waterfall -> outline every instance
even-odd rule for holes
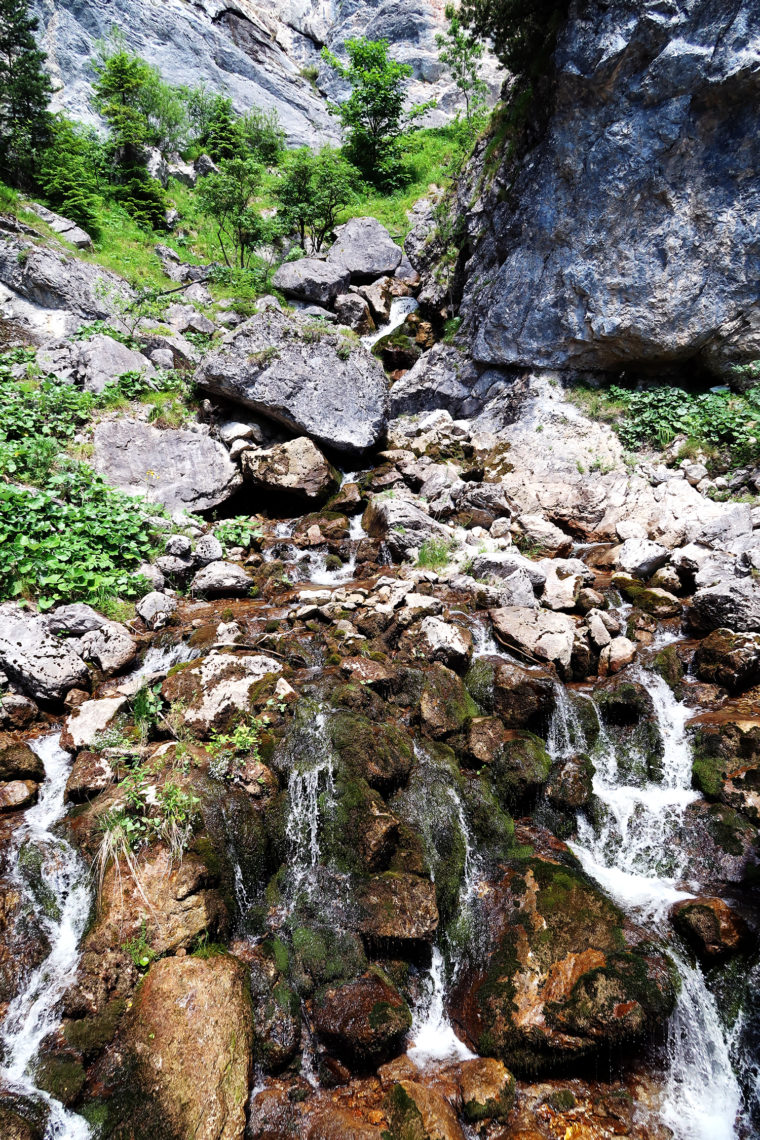
[[[71,758],[60,746],[60,733],[29,742],[44,764],[45,776],[37,803],[25,812],[24,821],[13,835],[13,854],[16,863],[15,880],[48,937],[50,949],[46,958],[31,974],[22,990],[10,1004],[0,1033],[3,1061],[0,1076],[3,1082],[22,1093],[43,1101],[50,1110],[45,1140],[86,1140],[90,1135],[90,1128],[82,1118],[67,1110],[52,1097],[35,1088],[29,1071],[44,1038],[57,1027],[59,1004],[65,992],[74,981],[79,960],[79,943],[87,922],[90,906],[86,867],[72,847],[51,830],[65,814],[64,796]],[[41,874],[48,898],[44,911],[19,875],[18,859],[21,848],[31,845],[41,854]]]
[[[329,812],[335,801],[335,791],[332,750],[325,731],[325,714],[320,709],[311,722],[299,732],[299,753],[308,757],[309,766],[304,767],[296,757],[288,779],[289,812],[286,833],[289,849],[289,861],[293,893],[297,894],[302,887],[309,889],[314,872],[320,861],[320,827],[323,816]]]
[[[581,813],[578,818],[578,841],[570,844],[586,872],[638,921],[646,923],[662,937],[669,938],[668,911],[674,902],[691,896],[682,883],[688,869],[688,850],[684,842],[685,808],[699,796],[691,788],[692,757],[685,727],[691,711],[678,702],[662,677],[638,669],[631,675],[650,695],[663,744],[661,778],[657,781],[644,777],[636,782],[620,774],[616,744],[596,712],[600,732],[592,753],[595,766],[593,789],[601,815],[594,825]],[[676,1005],[668,1027],[667,1066],[660,1114],[678,1140],[735,1140],[742,1092],[731,1059],[732,1032],[722,1022],[717,1003],[700,969],[675,950],[671,952],[682,979]],[[588,748],[580,724],[565,691],[557,703],[549,740],[550,751],[557,760]]]
[[[390,314],[388,322],[381,326],[373,333],[366,335],[361,338],[363,344],[369,351],[381,339],[403,325],[408,315],[417,310],[419,303],[412,297],[402,297],[391,300]]]
[[[326,562],[327,555],[323,553],[310,556],[309,581],[314,584],[323,585],[338,585],[351,581],[354,576],[356,561],[356,555],[353,551],[347,562],[338,568],[331,570],[327,569]]]

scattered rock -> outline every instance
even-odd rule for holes
[[[151,591],[136,603],[135,607],[137,615],[142,619],[150,630],[158,630],[164,627],[171,619],[177,608],[177,601],[169,595],[161,592]]]
[[[112,676],[122,671],[135,660],[137,652],[137,644],[123,625],[113,621],[106,621],[98,629],[84,635],[78,642],[78,650],[84,660],[95,662],[105,676]]]
[[[303,436],[261,452],[248,451],[243,454],[242,465],[245,479],[255,487],[294,496],[315,504],[325,502],[340,486],[340,476],[310,439]]]

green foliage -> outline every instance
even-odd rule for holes
[[[123,806],[111,810],[103,819],[103,829],[108,857],[118,857],[118,853],[136,852],[145,844],[155,841],[163,841],[168,845],[172,859],[180,859],[189,841],[199,814],[200,800],[196,795],[181,788],[173,781],[167,779],[161,784],[147,766],[133,761],[117,788],[125,798]]]
[[[80,225],[95,239],[99,236],[99,213],[102,203],[100,184],[104,171],[104,150],[94,131],[60,116],[51,118],[50,141],[43,154],[39,169],[39,182],[51,206]]]
[[[195,148],[205,151],[214,161],[219,162],[237,158],[250,159],[266,165],[276,165],[280,160],[284,147],[284,132],[281,127],[275,110],[266,111],[254,107],[243,116],[235,115],[231,99],[199,88],[187,94],[187,106],[191,122],[195,130]]]
[[[760,389],[752,388],[744,395],[733,395],[727,389],[696,394],[671,386],[657,386],[634,391],[613,386],[609,391],[609,398],[624,409],[616,425],[622,441],[627,447],[636,448],[650,442],[665,447],[676,435],[683,434],[692,440],[712,448],[728,449],[731,464],[742,464],[760,455]]]
[[[127,49],[122,38],[115,34],[109,41],[99,43],[93,65],[97,78],[93,88],[93,103],[106,122],[110,132],[109,144],[114,161],[125,166],[140,165],[143,161],[143,150],[147,147],[157,147],[163,152],[182,149],[188,135],[188,119],[183,93],[165,83],[157,69]]]
[[[327,49],[323,49],[322,58],[350,85],[351,95],[343,102],[330,108],[339,118],[346,132],[345,154],[369,182],[386,191],[401,187],[405,179],[401,158],[400,137],[415,113],[405,113],[406,81],[412,74],[411,66],[397,62],[388,55],[388,40],[351,39],[344,44],[349,63],[344,64]]]
[[[531,77],[544,71],[558,31],[567,15],[568,0],[462,0],[459,15],[463,25],[472,30],[473,35],[490,41],[495,53],[506,68],[518,77]]]
[[[139,166],[125,169],[123,180],[113,189],[114,198],[140,226],[148,230],[165,228],[166,213],[168,202],[166,194],[160,183],[149,175],[145,169]]]
[[[449,22],[445,33],[436,35],[436,44],[439,49],[439,59],[449,70],[456,86],[463,96],[465,103],[465,117],[468,124],[474,125],[485,111],[487,86],[480,75],[480,63],[484,49],[472,33],[466,30],[456,8],[451,4],[447,4],[445,14]]]
[[[301,248],[306,250],[308,237],[312,253],[320,250],[326,237],[335,227],[339,212],[347,206],[357,202],[361,181],[358,170],[335,149],[325,146],[316,154],[307,148],[298,149],[290,155],[283,175],[277,184],[276,193],[280,208],[280,216],[284,225],[298,232]]]
[[[214,528],[214,536],[221,542],[226,551],[231,547],[250,548],[257,539],[261,537],[262,531],[258,521],[244,516],[240,516],[226,520]]]
[[[145,685],[137,692],[132,700],[132,712],[135,724],[140,732],[141,739],[146,742],[157,721],[161,708],[161,682],[152,686]]]
[[[242,269],[248,268],[256,247],[264,243],[272,234],[273,228],[253,206],[253,200],[259,188],[263,173],[261,165],[250,159],[230,159],[224,163],[219,173],[209,175],[202,182],[199,193],[200,209],[213,219],[216,229],[217,240],[226,265],[230,267],[236,264]]]
[[[447,565],[450,559],[451,544],[441,539],[435,539],[431,538],[422,543],[419,549],[416,565],[431,569],[439,569]]]
[[[47,140],[49,120],[47,108],[52,88],[49,78],[44,70],[45,53],[37,49],[34,34],[38,26],[38,19],[30,17],[28,0],[0,0],[0,175],[15,185],[28,185],[32,180],[41,151]]]
[[[149,942],[146,922],[143,918],[140,933],[124,943],[122,947],[130,956],[135,966],[142,971],[146,970],[156,955]]]

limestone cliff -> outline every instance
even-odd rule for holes
[[[730,363],[760,357],[760,133],[757,128],[760,87],[760,6],[756,0],[589,0],[574,0],[556,51],[552,102],[545,134],[517,166],[507,154],[487,189],[468,202],[472,255],[467,266],[462,312],[475,360],[491,365],[596,370],[692,363],[721,376]],[[469,188],[478,184],[470,171]]]

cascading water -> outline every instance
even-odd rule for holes
[[[67,1110],[49,1095],[35,1088],[30,1071],[42,1041],[57,1026],[57,1013],[61,998],[74,979],[79,959],[79,944],[91,909],[87,870],[74,849],[51,830],[65,813],[64,796],[71,758],[60,746],[60,734],[54,734],[29,743],[44,764],[45,780],[41,786],[38,802],[25,813],[24,821],[14,834],[15,880],[48,937],[50,948],[48,955],[29,977],[24,988],[10,1004],[0,1035],[3,1062],[0,1074],[2,1082],[24,1094],[44,1102],[49,1110],[46,1140],[86,1140],[90,1135],[89,1126],[82,1118]],[[41,857],[41,875],[45,894],[44,905],[37,901],[19,873],[19,857],[21,849],[35,848]]]
[[[361,338],[364,345],[367,349],[371,349],[378,341],[402,325],[409,314],[417,310],[418,304],[414,298],[410,297],[395,298],[391,303],[390,315],[387,323],[379,327],[376,331]]]
[[[688,868],[688,850],[685,843],[685,810],[698,796],[691,788],[692,759],[685,727],[691,711],[677,701],[662,677],[639,670],[632,676],[650,695],[663,744],[660,779],[655,781],[643,776],[635,782],[621,771],[618,750],[591,700],[599,725],[599,736],[590,750],[581,723],[564,689],[558,686],[556,709],[548,742],[553,758],[563,760],[578,752],[591,752],[595,767],[593,790],[601,811],[596,825],[579,815],[577,842],[570,844],[587,873],[640,922],[648,923],[662,938],[671,936],[666,916],[673,902],[691,896],[683,880]],[[681,987],[668,1029],[667,1066],[660,1115],[678,1140],[731,1140],[740,1135],[738,1118],[742,1099],[740,1085],[732,1065],[731,1048],[732,1033],[721,1020],[717,1003],[699,968],[675,950],[671,953],[681,976]]]
[[[325,729],[325,714],[320,709],[309,724],[304,726],[299,733],[299,755],[308,757],[309,762],[306,767],[302,762],[293,763],[288,782],[289,812],[286,833],[289,849],[289,865],[291,873],[291,884],[294,896],[301,890],[310,888],[315,871],[320,861],[320,826],[324,813],[329,811],[335,800],[335,791],[332,750]]]

